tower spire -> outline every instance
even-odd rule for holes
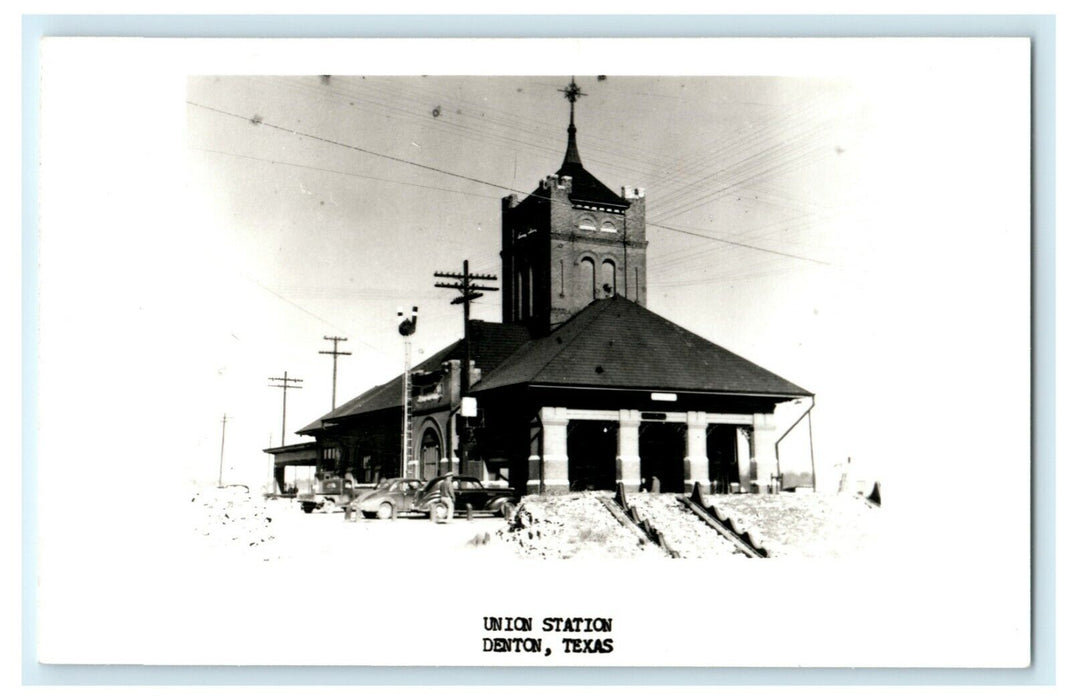
[[[586,96],[575,82],[574,75],[566,88],[557,90],[565,94],[566,99],[570,102],[570,122],[568,128],[568,141],[567,148],[563,165],[571,164],[582,165],[576,143],[576,129],[574,121],[574,111],[575,103],[581,96]]]

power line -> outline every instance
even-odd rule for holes
[[[382,182],[402,185],[450,193],[494,199],[498,199],[498,195],[484,195],[476,193],[433,186],[379,177],[346,171],[337,170],[293,162],[247,155],[207,148],[191,146],[193,150],[268,163],[275,165],[282,165],[339,175]]]
[[[727,244],[773,254],[823,265],[830,265],[831,263],[814,258],[792,254],[717,237],[671,226],[664,224],[652,222],[647,222],[647,225],[684,234],[716,241]]]
[[[266,286],[257,280],[249,277],[244,278],[281,300],[293,306],[304,313],[315,319],[320,321],[337,330],[345,331],[332,322],[313,312]],[[387,354],[380,349],[364,341],[358,339],[357,341],[369,348],[387,357]]]
[[[459,178],[479,184],[515,192],[522,194],[522,190],[515,190],[487,181],[398,157],[385,154],[350,144],[294,129],[289,128],[274,124],[255,116],[251,118],[228,111],[191,101],[186,102],[190,105],[228,116],[244,120],[252,124],[277,130],[292,135],[304,137],[358,152],[401,163],[433,172]]]
[[[401,163],[433,172],[514,193],[527,194],[527,192],[495,183],[397,157],[384,154],[368,149],[294,129],[273,124],[258,117],[250,118],[231,112],[191,101],[186,102],[190,105],[235,118],[241,119],[255,125],[267,127],[289,134],[308,138],[362,153]],[[663,229],[751,249],[771,254],[827,265],[828,262],[735,241],[706,235],[680,228],[648,221],[648,225],[653,225]],[[549,198],[532,192],[529,196],[545,199]]]
[[[360,81],[362,92],[339,90],[337,83],[331,82],[327,93],[322,86],[307,85],[294,79],[276,78],[275,80],[284,80],[287,86],[299,89],[321,101],[327,102],[350,98],[357,102],[366,103],[389,111],[411,116],[425,123],[440,127],[452,126],[463,132],[475,132],[481,139],[492,138],[504,139],[522,146],[530,146],[544,152],[549,149],[541,145],[532,144],[499,134],[488,132],[481,132],[472,127],[443,121],[445,115],[448,110],[444,111],[442,117],[434,117],[423,111],[417,112],[397,106],[398,102],[416,102],[406,93],[400,93]],[[824,126],[819,126],[784,143],[775,134],[770,136],[769,129],[756,129],[740,137],[718,138],[718,148],[713,152],[718,156],[725,151],[743,152],[748,145],[747,141],[772,142],[776,147],[785,146],[792,148],[798,148],[789,145],[791,140],[797,141],[825,128]],[[545,138],[544,134],[534,130],[524,128],[522,124],[516,123],[520,115],[516,115],[506,123],[486,117],[484,112],[489,108],[484,104],[480,104],[479,113],[468,112],[468,116],[493,124],[497,122],[509,127],[512,131],[519,131],[533,134],[541,138]],[[823,103],[818,99],[812,99],[805,107],[780,118],[782,128],[787,127],[789,122],[802,120],[814,111],[815,106]],[[682,190],[669,195],[666,199],[659,198],[656,208],[662,208],[673,199],[689,195],[688,190],[702,185],[704,181],[714,175],[707,175],[684,186]],[[677,163],[675,167],[664,170],[658,170],[658,175],[655,179],[659,181],[673,181],[679,178],[668,174],[674,171],[689,170],[694,168]],[[361,94],[368,89],[385,93],[390,102],[372,101]],[[706,153],[699,153],[684,162],[694,162],[700,165],[719,158]],[[641,171],[634,168],[629,168],[618,163],[608,163],[609,167],[650,175],[650,171],[645,169]],[[748,157],[732,166],[717,171],[726,172],[761,154]],[[637,160],[629,155],[606,151],[618,159]],[[762,174],[767,175],[779,169],[779,165],[766,169]],[[598,134],[589,135],[585,138],[598,140]],[[705,205],[714,200],[707,200],[699,203]],[[630,144],[629,149],[634,150],[634,146]],[[447,101],[456,99],[450,96]],[[354,102],[350,100],[349,105],[353,106]]]

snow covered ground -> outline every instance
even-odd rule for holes
[[[611,494],[590,492],[523,498],[520,528],[499,517],[479,516],[470,521],[459,517],[446,524],[436,524],[421,516],[404,516],[388,521],[369,519],[347,522],[341,510],[304,514],[292,499],[267,500],[240,487],[198,489],[189,500],[194,553],[200,557],[230,564],[286,562],[317,568],[355,568],[365,572],[389,565],[401,556],[451,563],[459,556],[535,559],[628,559],[666,556],[656,545],[640,539],[634,530],[621,525],[597,498]],[[786,493],[774,495],[709,496],[707,502],[759,538],[775,557],[842,557],[873,550],[880,544],[881,511],[852,496]],[[685,559],[737,555],[736,548],[680,505],[672,494],[630,494],[629,503],[656,526]]]
[[[716,507],[723,516],[730,517],[739,527],[756,535],[759,542],[769,550],[772,557],[837,558],[879,552],[884,522],[882,509],[868,506],[860,497],[844,494],[785,493],[771,495],[746,494],[740,495],[718,495],[707,497],[706,504]]]
[[[431,523],[425,516],[402,516],[395,520],[380,521],[373,519],[346,521],[343,511],[304,513],[293,499],[265,499],[242,488],[202,489],[193,494],[189,503],[193,526],[194,549],[203,557],[237,561],[294,562],[327,569],[359,558],[362,569],[395,560],[406,553],[435,560],[447,559],[460,553],[497,550],[495,533],[504,526],[504,519],[482,516],[468,521],[461,516],[446,524]]]

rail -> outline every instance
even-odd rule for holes
[[[636,526],[646,537],[664,550],[673,558],[680,558],[680,553],[672,547],[660,531],[646,519],[640,517],[634,506],[629,506],[622,482],[618,482],[614,498],[614,502],[623,512],[630,522]]]
[[[714,505],[707,506],[703,500],[700,485],[696,483],[690,497],[679,495],[678,500],[690,509],[708,525],[735,544],[747,556],[751,558],[769,558],[769,551],[757,542],[750,532],[743,530],[729,517],[723,516]]]

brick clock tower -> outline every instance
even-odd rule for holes
[[[645,194],[641,188],[622,188],[620,196],[604,185],[583,167],[577,147],[574,117],[575,100],[584,95],[573,80],[563,92],[571,104],[566,154],[559,170],[543,179],[537,189],[521,201],[515,194],[502,199],[502,321],[525,323],[537,334],[544,334],[564,322],[594,300],[619,295],[646,306],[646,278]]]

